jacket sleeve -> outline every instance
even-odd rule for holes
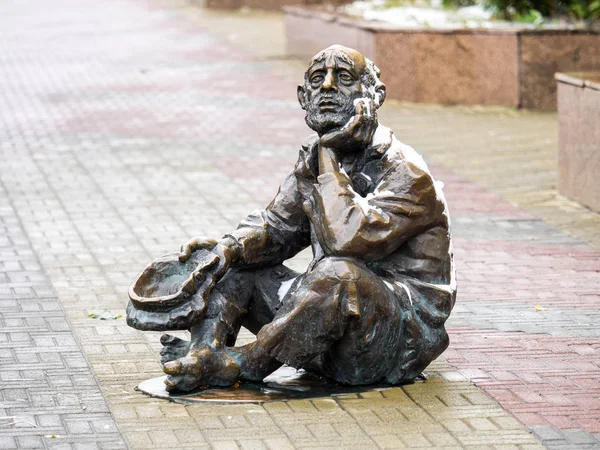
[[[354,191],[349,177],[343,172],[331,172],[320,175],[311,195],[305,206],[305,210],[313,223],[318,240],[327,255],[356,257],[368,262],[383,258],[395,250],[409,238],[443,221],[443,201],[438,199],[433,181],[429,173],[412,163],[403,160],[388,170],[374,192],[362,197]]]
[[[240,247],[240,255],[241,263],[245,265],[270,264],[278,264],[293,256],[310,244],[310,226],[309,221],[302,207],[302,197],[297,187],[296,176],[292,173],[285,178],[277,194],[266,209],[254,211],[241,222],[236,230],[229,235],[237,241]]]

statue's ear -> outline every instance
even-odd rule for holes
[[[306,108],[306,101],[307,103],[306,96],[306,92],[304,86],[300,85],[298,85],[297,90],[297,94],[299,103],[302,109],[305,110]]]
[[[378,101],[378,106],[379,108],[383,104],[386,97],[386,85],[382,84],[376,88],[376,98]]]

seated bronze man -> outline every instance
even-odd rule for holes
[[[378,123],[377,111],[387,95],[376,66],[357,51],[334,45],[314,56],[297,97],[306,114],[306,124],[317,133],[306,138],[299,152],[298,162],[266,209],[252,213],[240,223],[238,229],[219,240],[195,238],[184,244],[179,258],[183,262],[199,249],[209,250],[215,258],[196,273],[205,280],[201,291],[207,300],[204,312],[191,325],[191,342],[163,335],[162,361],[168,390],[188,391],[200,386],[229,386],[240,380],[261,380],[283,364],[314,371],[338,382],[355,385],[379,382],[395,384],[415,379],[449,344],[444,325],[455,302],[456,287],[447,207],[439,184],[434,181],[420,155],[396,139],[391,130]],[[314,258],[305,273],[297,273],[281,264],[310,245]],[[256,341],[246,346],[234,347],[241,326],[256,334]]]

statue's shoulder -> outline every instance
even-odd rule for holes
[[[403,143],[395,137],[392,131],[388,129],[391,137],[389,144],[383,155],[384,164],[384,168],[391,179],[401,180],[402,183],[410,183],[411,187],[415,192],[419,192],[423,195],[427,195],[433,199],[437,199],[438,211],[447,218],[448,217],[446,201],[443,192],[443,183],[435,180],[422,156],[410,146]]]
[[[391,166],[409,165],[422,172],[428,174],[430,173],[427,165],[422,156],[412,147],[402,142],[396,137],[391,129],[380,124],[373,139],[374,143],[381,140],[381,145],[383,148],[383,156],[386,162]]]

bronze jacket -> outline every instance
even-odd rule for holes
[[[310,268],[325,256],[341,256],[361,259],[394,293],[404,312],[404,327],[398,352],[396,368],[387,377],[388,382],[394,383],[413,379],[448,346],[448,338],[444,325],[455,302],[456,286],[447,206],[439,182],[435,182],[422,158],[410,147],[397,140],[390,129],[379,125],[371,144],[356,160],[354,166],[346,170],[318,175],[317,151],[319,139],[315,134],[306,139],[301,148],[298,161],[292,173],[283,181],[276,196],[266,209],[254,212],[242,221],[232,236],[240,243],[243,265],[278,265],[311,244],[314,258]]]

